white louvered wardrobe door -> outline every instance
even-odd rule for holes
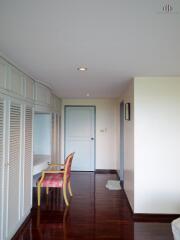
[[[56,142],[57,148],[57,163],[60,163],[60,118],[58,114],[57,113],[56,123],[57,129],[56,127],[57,134],[57,138]]]
[[[31,208],[32,194],[32,116],[33,112],[32,111],[32,107],[28,107],[28,105],[25,109],[25,142],[24,149],[25,147],[24,156],[24,169],[23,173],[24,179],[24,209],[23,214],[25,217],[25,215],[29,214]]]
[[[60,128],[59,115],[55,113],[53,113],[52,116],[52,162],[55,163],[60,163],[60,140],[59,142],[60,136]]]
[[[55,122],[56,118],[56,114],[54,113],[52,113],[52,137],[51,152],[51,162],[53,163],[57,163],[56,160],[56,144],[55,146],[56,142],[55,140],[56,138],[56,124],[55,126],[56,120]]]
[[[17,230],[18,224],[20,220],[20,177],[20,150],[21,128],[21,105],[12,103],[10,105],[10,113],[9,144],[9,163],[8,184],[8,219],[7,230],[8,236],[10,236]]]
[[[0,239],[3,239],[2,234],[3,234],[2,230],[3,231],[3,199],[4,192],[3,181],[4,183],[3,179],[4,173],[3,174],[4,168],[4,102],[1,98],[0,101]]]

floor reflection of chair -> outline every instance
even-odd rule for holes
[[[67,238],[67,224],[69,208],[67,207],[66,207],[62,210],[57,210],[43,209],[39,207],[37,209],[37,224],[36,226],[38,234],[38,238],[39,240],[48,239],[52,239],[59,237],[58,239],[62,239],[66,240]]]

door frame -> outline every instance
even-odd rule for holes
[[[66,109],[69,107],[91,107],[93,108],[94,116],[94,121],[93,119],[94,123],[94,171],[93,169],[94,173],[96,169],[96,106],[92,105],[64,105],[64,160],[66,156],[65,154],[66,152]],[[88,172],[87,170],[86,172]],[[90,170],[89,172],[91,172]]]

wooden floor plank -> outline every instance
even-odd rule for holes
[[[83,173],[74,172],[72,175],[72,183],[73,197],[71,200],[70,207],[66,208],[63,201],[62,192],[57,189],[51,189],[48,198],[43,190],[42,195],[41,208],[37,208],[36,188],[34,188],[33,207],[29,219],[23,228],[15,236],[12,240],[62,240],[60,239],[69,240],[148,240],[173,240],[170,223],[142,222],[134,222],[131,212],[128,205],[126,197],[123,191],[111,191],[105,188],[106,180],[112,180],[117,178],[116,174],[100,174],[91,172]]]

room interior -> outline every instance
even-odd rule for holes
[[[49,163],[63,163],[68,153],[76,151],[72,168],[72,197],[69,210],[65,212],[66,208],[61,190],[50,192],[49,197],[42,191],[42,209],[48,208],[47,216],[53,214],[57,232],[61,233],[59,223],[57,219],[61,219],[64,239],[80,237],[75,230],[70,229],[70,219],[76,229],[76,217],[79,224],[86,222],[84,210],[89,218],[88,239],[97,239],[103,235],[102,223],[107,224],[110,229],[105,237],[109,239],[137,239],[148,239],[145,233],[155,240],[160,234],[164,240],[173,239],[171,221],[180,216],[180,176],[179,172],[180,144],[180,53],[179,49],[180,3],[172,0],[111,2],[107,1],[53,1],[18,1],[2,0],[0,4],[0,153],[0,239],[5,240],[12,239],[17,240],[21,233],[26,235],[28,230],[33,240],[32,227],[38,218],[42,220],[45,213],[37,209],[36,185],[42,171],[47,168]],[[86,108],[93,108],[94,114],[90,117],[95,127],[88,137],[90,146],[94,148],[91,153],[86,151],[87,140],[83,139],[80,150],[74,145],[76,131],[76,140],[85,134],[87,127],[83,129],[80,120],[85,115]],[[114,203],[104,186],[106,180],[119,178],[124,189],[113,193]],[[86,156],[91,156],[93,163],[90,167],[78,165],[78,161]],[[67,107],[80,111],[72,117],[66,113]],[[68,145],[69,129],[74,130],[70,145]],[[127,207],[121,217],[121,202]],[[96,230],[91,226],[93,219],[97,219]],[[101,202],[105,208],[113,210],[109,213],[101,208]],[[110,223],[103,219],[102,214],[113,221]],[[41,231],[39,238],[46,239]],[[123,238],[124,234],[129,234],[127,238]],[[115,215],[118,208],[119,217]],[[128,229],[122,224],[127,223]],[[38,225],[45,226],[45,222]],[[122,217],[122,222],[117,222]]]

